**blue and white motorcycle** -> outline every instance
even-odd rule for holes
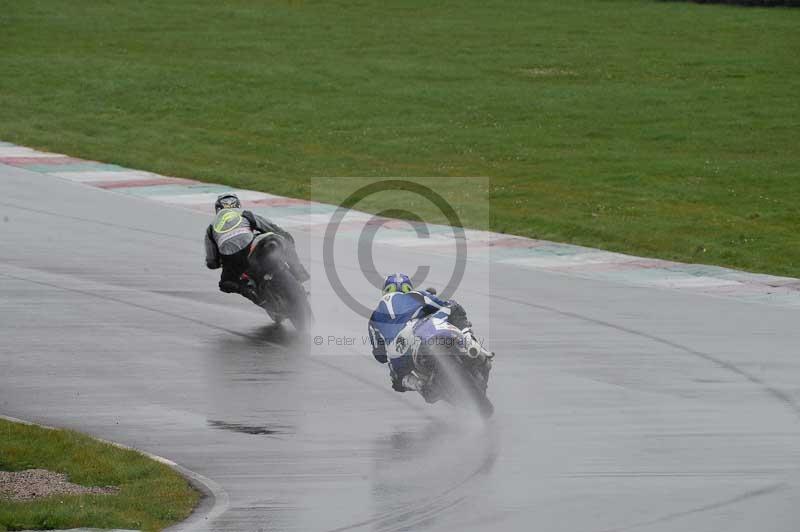
[[[394,347],[399,354],[410,356],[413,367],[411,373],[420,384],[417,389],[429,404],[443,400],[455,406],[466,406],[475,405],[484,419],[490,417],[495,410],[487,395],[488,380],[495,354],[487,350],[473,335],[471,330],[461,330],[447,321],[447,316],[441,312],[420,319],[412,320],[398,335],[394,342]]]

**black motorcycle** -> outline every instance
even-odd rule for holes
[[[270,232],[257,235],[250,246],[247,274],[249,278],[249,293],[245,296],[265,310],[277,324],[288,318],[298,331],[307,331],[313,323],[313,315],[306,290],[298,279],[287,259],[288,247],[292,244],[279,234]]]
[[[429,404],[442,399],[453,405],[460,406],[476,405],[481,417],[490,418],[495,410],[487,395],[488,380],[494,357],[494,353],[487,350],[476,340],[470,331],[462,331],[444,319],[433,316],[429,316],[419,320],[413,327],[414,337],[411,352],[415,375],[425,383],[420,393]]]

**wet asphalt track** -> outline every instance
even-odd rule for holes
[[[299,237],[302,256],[311,258],[318,333],[356,337],[355,347],[318,349],[285,328],[270,326],[267,317],[243,299],[216,292],[216,272],[205,271],[202,258],[203,215],[0,165],[0,413],[71,428],[163,455],[217,482],[229,496],[229,506],[206,526],[210,530],[377,531],[415,530],[666,531],[796,531],[800,520],[800,311],[683,293],[630,287],[475,263],[470,271],[475,289],[459,293],[479,332],[499,354],[489,391],[498,412],[488,425],[443,405],[426,406],[418,396],[391,392],[385,371],[361,344],[365,323],[344,309],[323,279],[318,239]],[[381,259],[396,269],[414,269],[418,263],[433,264],[435,285],[447,260],[381,246]],[[360,299],[374,293],[350,261],[346,243],[341,250],[339,273]]]

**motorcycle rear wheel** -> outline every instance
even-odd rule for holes
[[[284,269],[276,273],[273,279],[273,284],[281,290],[288,308],[287,309],[288,318],[299,332],[307,332],[313,323],[313,314],[305,288],[289,271]]]

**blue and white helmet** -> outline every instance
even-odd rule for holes
[[[387,277],[384,283],[383,290],[384,294],[399,292],[402,293],[406,293],[410,292],[414,289],[411,280],[406,274],[396,273]]]

